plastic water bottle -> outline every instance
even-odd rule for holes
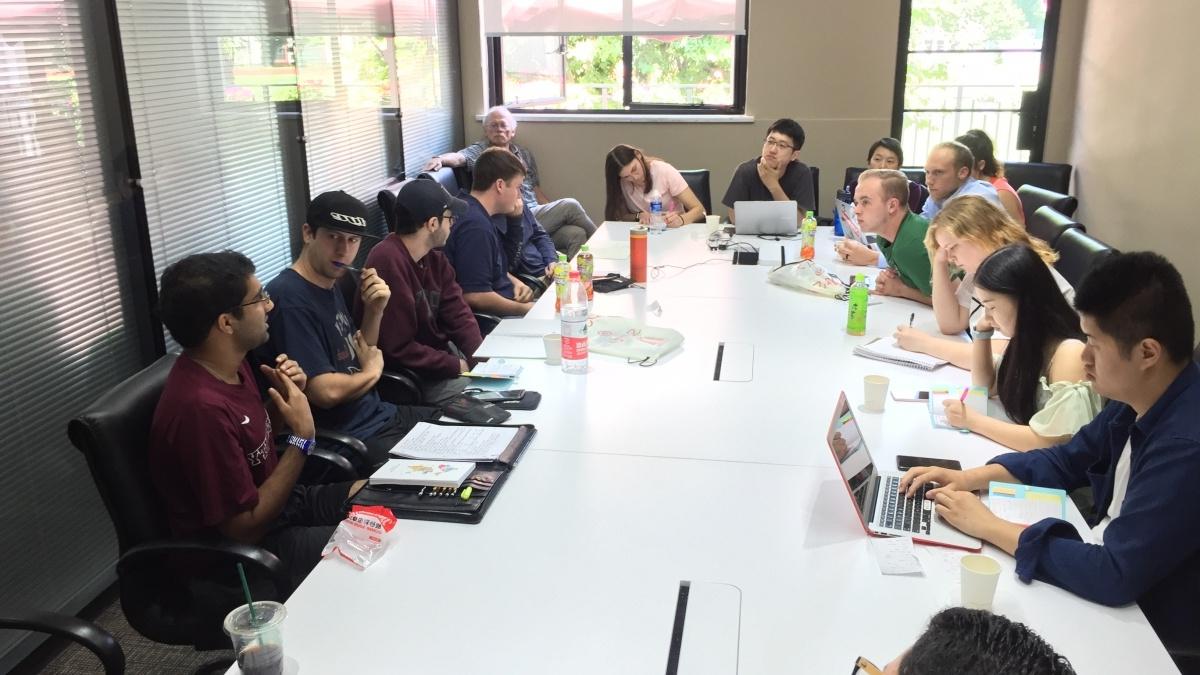
[[[665,215],[663,211],[662,200],[660,194],[654,189],[649,196],[650,207],[649,224],[649,231],[657,233],[667,230],[666,226]]]
[[[557,255],[557,261],[554,268],[554,278],[556,299],[555,302],[555,313],[561,313],[562,305],[566,295],[570,266],[567,257],[565,253],[559,252]]]
[[[815,256],[815,242],[817,223],[813,211],[809,210],[802,222],[801,227],[801,260],[813,260]]]
[[[586,293],[589,309],[591,308],[593,301],[593,288],[592,281],[594,274],[594,258],[587,244],[581,245],[576,257],[576,265],[579,272]]]
[[[846,331],[849,335],[860,336],[865,335],[869,296],[869,289],[865,281],[865,275],[860,274],[855,276],[855,279],[848,292],[848,314]]]
[[[588,307],[586,294],[578,271],[570,271],[568,288],[562,309],[561,320],[562,370],[567,373],[584,374],[588,369],[588,344],[587,329]]]

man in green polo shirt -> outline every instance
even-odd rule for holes
[[[862,231],[876,234],[876,243],[889,266],[876,277],[875,294],[907,298],[928,305],[932,305],[931,264],[924,242],[928,221],[908,209],[908,179],[901,171],[874,169],[861,173],[855,196],[855,213]]]

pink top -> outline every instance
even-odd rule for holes
[[[642,186],[636,186],[628,180],[621,180],[621,187],[630,211],[636,213],[650,210],[649,196],[654,190],[658,191],[662,198],[664,213],[682,211],[682,204],[678,204],[674,198],[688,189],[688,185],[678,170],[664,161],[656,160],[648,162],[652,188],[650,192],[644,192]]]
[[[1001,177],[989,177],[988,179],[991,185],[999,192],[1006,192],[1011,193],[1017,200],[1019,206],[1021,204],[1019,196],[1017,192],[1005,178]],[[1025,221],[1023,210],[1019,208],[1017,214],[1019,222],[1023,225]]]

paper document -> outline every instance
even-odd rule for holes
[[[927,370],[931,370],[944,365],[948,362],[925,354],[907,351],[898,346],[893,338],[876,338],[876,339],[854,348],[854,354],[863,357]]]
[[[464,376],[474,378],[507,379],[512,379],[518,377],[523,370],[523,366],[513,363],[509,363],[501,359],[497,359],[493,358],[486,362],[478,364],[472,371],[463,374]]]
[[[870,541],[872,545],[874,556],[882,574],[887,575],[915,575],[924,574],[920,561],[916,555],[912,539],[908,537],[872,537]]]
[[[495,461],[503,453],[519,431],[517,427],[505,427],[453,425],[437,425],[421,421],[400,441],[390,451],[390,455],[418,459]]]
[[[993,481],[989,485],[989,495],[988,504],[991,511],[1001,519],[1024,525],[1031,525],[1046,518],[1066,519],[1066,492],[1060,489],[1046,488]]]
[[[515,319],[509,318],[503,320],[488,336],[507,336],[541,338],[546,335],[559,332],[561,325],[558,320],[550,319],[537,319],[523,318]]]
[[[404,459],[390,459],[370,476],[369,483],[377,485],[411,485],[458,488],[474,470],[475,463],[469,462],[435,461]]]

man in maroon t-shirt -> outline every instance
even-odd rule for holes
[[[297,585],[320,559],[320,552],[344,514],[344,501],[361,487],[362,481],[316,486],[295,485],[316,433],[305,394],[306,375],[296,363],[280,353],[273,366],[259,366],[270,385],[265,407],[246,353],[268,340],[267,314],[272,302],[255,276],[253,263],[238,252],[191,255],[169,266],[161,276],[160,313],[173,338],[185,349],[169,375],[152,422],[148,460],[152,479],[165,504],[169,524],[177,536],[215,536],[263,546],[279,557]],[[280,457],[274,448],[273,429],[290,430],[289,447]]]
[[[366,262],[391,289],[391,297],[383,312],[378,342],[386,368],[409,368],[421,376],[426,401],[439,404],[462,392],[467,382],[460,374],[469,370],[468,360],[482,342],[479,327],[456,279],[454,267],[439,249],[446,243],[454,219],[463,215],[468,207],[464,201],[451,196],[435,181],[417,179],[406,183],[398,193],[394,219],[395,231],[371,250]],[[356,315],[363,314],[362,298],[356,298]]]

